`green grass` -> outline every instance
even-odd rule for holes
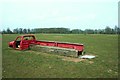
[[[56,41],[67,42],[80,43],[84,44],[86,53],[88,53],[98,56],[94,59],[88,60],[82,62],[74,63],[76,62],[64,61],[58,57],[53,54],[49,54],[38,52],[28,50],[26,51],[19,51],[8,48],[8,42],[14,40],[19,34],[7,34],[2,36],[3,40],[2,45],[2,49],[3,55],[2,53],[3,62],[2,60],[3,70],[3,77],[8,78],[102,78],[114,78],[118,77],[118,36],[116,35],[92,35],[74,34],[35,34],[38,41],[39,40],[45,40]],[[88,61],[92,61],[93,62],[92,64],[88,63]],[[38,53],[40,54],[35,54]]]

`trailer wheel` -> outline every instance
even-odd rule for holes
[[[82,51],[78,51],[77,57],[78,56],[82,55]]]

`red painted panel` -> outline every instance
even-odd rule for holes
[[[67,43],[58,43],[58,47],[68,48],[73,49],[80,50],[78,51],[83,51],[83,47],[85,47],[81,44],[73,44],[69,43],[71,44]]]
[[[38,41],[35,43],[43,46],[55,46],[55,42],[51,42],[43,41]]]
[[[58,47],[69,48],[73,49],[74,47],[75,46],[67,43],[57,43],[58,45]]]
[[[45,41],[36,41],[35,36],[33,35],[25,35],[23,36],[18,36],[14,42],[10,42],[9,45],[9,46],[13,46],[11,47],[16,48],[15,45],[16,47],[15,42],[18,38],[21,38],[20,46],[20,50],[23,50],[28,48],[30,44],[35,44],[45,46],[52,46],[56,47],[67,48],[74,49],[79,51],[83,51],[84,47],[82,44],[66,43],[62,42]],[[24,40],[24,37],[31,37],[31,36],[34,38],[29,40]]]
[[[83,51],[84,47],[82,44],[77,44],[67,43],[57,42],[43,41],[36,41],[36,44],[44,46],[52,46],[64,48],[74,49],[79,51]]]
[[[29,42],[25,40],[23,40],[22,42],[21,40],[20,46],[22,50],[27,49],[29,46]]]

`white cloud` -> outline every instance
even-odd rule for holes
[[[77,1],[84,2],[82,1],[88,2],[88,0],[1,0],[2,1],[15,1],[13,2],[22,1],[22,2],[25,1],[23,2],[30,1],[42,1],[40,2],[44,1],[42,2],[48,2],[61,1]],[[102,1],[120,1],[118,0],[89,0],[90,2],[93,1],[97,1],[95,2],[99,1],[97,2]]]
[[[78,17],[76,16],[62,16],[64,17],[60,17],[55,20],[57,20],[63,22],[67,21],[66,22],[74,21],[78,20]]]
[[[59,10],[51,10],[53,16],[58,16],[60,12]]]

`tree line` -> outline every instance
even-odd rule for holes
[[[44,33],[49,33],[64,34],[120,34],[120,28],[116,26],[113,28],[111,28],[108,26],[107,25],[105,29],[94,29],[96,30],[92,29],[87,29],[83,30],[79,29],[74,29],[70,30],[69,28],[40,28],[28,29],[24,28],[23,30],[23,28],[19,28],[13,29],[13,31],[10,30],[10,28],[7,28],[5,31],[5,29],[2,31],[0,32],[3,34],[29,34]]]

